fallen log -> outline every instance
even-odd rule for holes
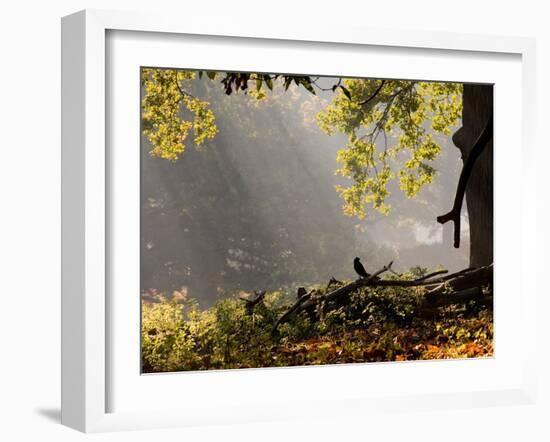
[[[352,292],[359,288],[367,286],[374,281],[379,282],[378,275],[379,275],[391,269],[393,261],[367,278],[362,278],[345,285],[325,294],[318,296],[313,296],[313,291],[309,294],[299,297],[295,304],[288,309],[275,323],[272,330],[272,334],[276,332],[279,325],[287,321],[291,316],[299,311],[315,306],[322,301],[327,302]]]
[[[475,269],[465,273],[459,273],[453,278],[445,281],[433,287],[430,287],[428,292],[426,295],[426,301],[433,305],[438,303],[441,297],[451,294],[457,294],[463,291],[476,288],[480,289],[485,286],[491,285],[493,280],[493,264]],[[465,301],[459,301],[456,303],[463,302]]]
[[[304,288],[298,295],[298,300],[278,318],[273,327],[272,332],[275,333],[281,324],[288,321],[292,316],[303,310],[315,308],[320,302],[333,301],[357,290],[364,287],[425,287],[427,291],[425,298],[419,309],[419,313],[433,310],[444,305],[465,303],[471,300],[484,300],[489,303],[488,298],[492,298],[492,293],[489,297],[483,292],[483,288],[492,284],[493,276],[493,265],[477,268],[470,268],[437,278],[433,277],[448,273],[446,270],[437,271],[413,280],[382,280],[377,276],[388,271],[394,273],[391,268],[393,261],[367,278],[361,278],[322,295],[316,296],[316,290],[306,294]]]
[[[468,302],[472,300],[478,300],[484,297],[483,287],[472,287],[463,290],[449,293],[428,294],[425,301],[424,306],[436,307],[440,307],[452,304],[460,304]],[[429,299],[428,295],[431,295]]]

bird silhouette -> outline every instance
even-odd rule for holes
[[[357,274],[361,277],[363,278],[367,278],[371,276],[365,269],[361,262],[359,257],[354,258],[354,269]]]

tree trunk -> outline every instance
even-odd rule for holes
[[[465,196],[469,220],[470,240],[470,267],[477,267],[489,265],[493,262],[493,141],[492,136],[490,141],[476,162],[466,188]],[[466,160],[477,138],[483,130],[491,113],[493,105],[493,85],[483,85],[465,84],[463,95],[463,111],[462,120],[463,126],[453,135],[453,143],[460,149],[463,161]]]

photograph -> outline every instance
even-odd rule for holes
[[[185,67],[142,66],[135,94],[140,94],[140,292],[128,295],[141,297],[141,374],[192,371],[493,357],[493,84],[291,73],[218,71]]]

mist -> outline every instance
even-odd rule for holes
[[[331,101],[332,92],[323,92],[314,96],[301,87],[292,86],[287,92],[277,86],[262,102],[242,93],[227,96],[217,82],[205,78],[193,81],[192,94],[211,103],[219,130],[215,139],[199,149],[190,144],[176,162],[150,156],[152,147],[144,135],[141,144],[141,289],[144,296],[153,292],[177,293],[197,299],[202,307],[210,306],[215,300],[241,292],[280,290],[294,295],[296,287],[327,283],[331,277],[343,280],[356,278],[353,268],[353,257],[360,256],[367,271],[373,272],[391,260],[395,271],[404,271],[416,265],[433,269],[439,265],[452,272],[468,267],[469,245],[467,212],[463,214],[461,248],[455,249],[452,244],[452,224],[441,226],[435,218],[448,211],[452,205],[462,163],[459,151],[449,139],[433,134],[441,144],[442,152],[433,164],[438,171],[437,178],[413,199],[407,199],[396,183],[390,185],[392,210],[387,217],[371,208],[365,220],[343,215],[343,201],[335,190],[335,185],[348,182],[334,173],[339,167],[336,159],[337,151],[345,146],[346,138],[339,134],[328,136],[317,127],[314,115]],[[324,79],[329,85],[335,79]]]

